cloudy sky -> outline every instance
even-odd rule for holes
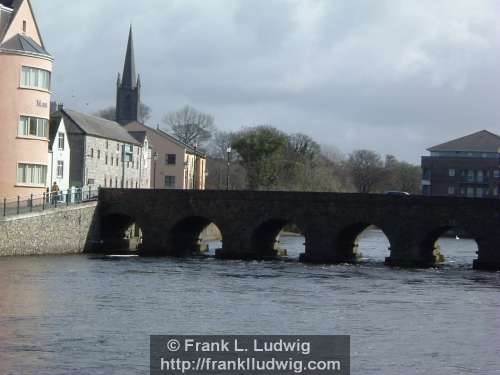
[[[152,125],[159,123],[164,114],[187,104],[214,115],[221,130],[236,130],[244,126],[271,124],[285,131],[306,133],[321,143],[334,146],[345,153],[366,147],[416,164],[426,148],[438,143],[482,129],[500,132],[500,1],[464,0],[390,0],[85,0],[32,0],[47,48],[55,57],[54,86],[55,98],[69,107],[91,113],[115,103],[116,75],[123,67],[129,24],[133,23],[137,68],[143,83],[142,100],[153,109]]]

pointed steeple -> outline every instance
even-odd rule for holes
[[[133,36],[132,25],[130,25],[130,29],[129,34],[127,49],[124,66],[122,80],[122,86],[130,88],[135,88],[137,84],[136,78],[137,79],[135,67],[135,60],[133,44]]]
[[[116,113],[116,121],[122,124],[126,124],[130,122],[137,121],[139,117],[140,95],[140,77],[136,74],[135,65],[135,60],[133,44],[133,40],[132,25],[130,27],[127,49],[122,77],[118,73],[117,84]]]

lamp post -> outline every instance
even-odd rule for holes
[[[153,156],[153,189],[156,189],[156,166],[158,158],[158,154],[155,150],[155,152]]]
[[[228,146],[227,151],[227,167],[226,184],[226,190],[229,190],[230,182],[230,164],[231,158],[230,160],[232,148]]]

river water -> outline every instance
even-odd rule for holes
[[[383,265],[383,259],[388,255],[386,239],[380,231],[365,231],[360,242],[360,249],[365,258],[362,265],[308,265],[295,262],[256,262],[222,261],[210,258],[174,259],[107,258],[87,255],[71,256],[0,258],[0,374],[37,374],[41,375],[74,374],[149,374],[149,334],[351,334],[352,374],[454,374],[500,374],[500,273],[471,271],[475,242],[466,240],[441,239],[440,243],[448,262],[442,269],[414,270],[391,269]],[[288,249],[291,258],[298,256],[304,243],[302,237],[282,237],[282,246]]]

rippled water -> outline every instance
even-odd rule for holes
[[[379,231],[367,231],[359,246],[365,258],[364,265],[307,265],[296,262],[244,262],[209,259],[115,259],[87,256],[0,258],[0,374],[106,374],[148,374],[149,334],[351,334],[352,374],[500,374],[500,273],[475,272],[470,269],[474,256],[474,243],[470,241],[441,240],[441,246],[450,263],[441,269],[419,270],[390,269],[381,263],[388,254],[386,240]],[[292,257],[299,254],[303,238],[285,237],[281,242]]]

